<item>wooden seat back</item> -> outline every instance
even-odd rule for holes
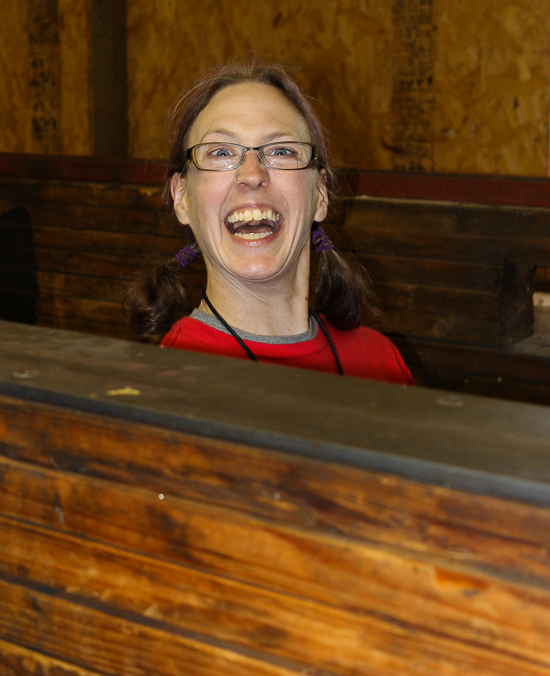
[[[327,227],[338,248],[355,250],[374,279],[384,315],[383,328],[406,353],[418,382],[426,385],[459,388],[499,396],[519,396],[530,401],[550,401],[550,369],[545,363],[527,364],[525,358],[502,352],[534,333],[533,295],[537,266],[550,268],[550,183],[545,180],[497,179],[421,176],[362,172],[346,175],[339,197],[334,197]],[[167,261],[184,243],[179,226],[163,206],[161,179],[158,170],[139,161],[56,158],[36,158],[0,155],[0,317],[116,337],[134,338],[125,321],[120,304],[131,277],[148,256]],[[187,270],[193,285],[204,283],[205,267],[200,259]],[[520,385],[529,371],[546,374]],[[464,365],[458,371],[449,365],[458,361],[461,354]],[[517,367],[508,375],[510,358]],[[478,352],[462,354],[467,347]],[[475,362],[477,371],[467,370]]]
[[[145,674],[263,676],[389,676],[393,674],[483,676],[519,673],[528,676],[550,675],[550,480],[548,415],[543,407],[487,400],[169,350],[80,334],[0,321],[0,674],[63,674],[73,676]]]

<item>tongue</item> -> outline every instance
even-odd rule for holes
[[[250,221],[234,228],[232,232],[238,232],[242,234],[271,232],[274,231],[275,227],[273,223],[269,221]]]

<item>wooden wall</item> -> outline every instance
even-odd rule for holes
[[[320,3],[283,0],[277,3],[249,3],[242,0],[226,3],[209,0],[198,5],[188,0],[159,6],[139,0],[127,0],[131,154],[139,158],[158,153],[165,111],[179,87],[189,81],[197,68],[251,51],[298,63],[308,92],[321,101],[320,111],[331,133],[336,160],[347,167],[532,175],[546,174],[548,121],[548,39],[550,12],[547,0],[533,0],[527,7],[523,0],[464,0],[454,5],[445,0],[393,0],[332,0]]]
[[[2,4],[2,20],[0,27],[0,150],[12,152],[87,155],[92,153],[90,70],[90,20],[87,0],[5,0]]]
[[[126,0],[128,75],[129,154],[135,158],[163,154],[164,118],[171,100],[202,66],[253,53],[298,64],[299,76],[309,92],[320,101],[320,111],[332,135],[335,157],[340,165],[366,168],[530,175],[546,175],[548,155],[548,69],[550,12],[547,0],[465,0],[454,4],[441,0],[396,0],[384,3],[373,0],[327,0],[322,3],[281,0],[277,3],[205,0],[202,4],[185,0],[152,3],[141,0]],[[0,38],[0,151],[93,155],[91,27],[91,0],[4,0]]]

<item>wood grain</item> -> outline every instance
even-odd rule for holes
[[[156,495],[160,493],[202,502],[307,529],[315,528],[319,532],[359,538],[432,556],[451,558],[458,564],[504,573],[511,567],[520,580],[540,579],[541,584],[550,584],[550,572],[546,546],[550,539],[550,521],[546,509],[467,494],[442,487],[429,486],[380,474],[244,446],[128,423],[114,423],[89,414],[85,415],[28,402],[22,410],[15,401],[2,397],[1,430],[3,439],[10,439],[1,448],[3,455],[22,461],[132,486],[143,486]],[[37,422],[31,427],[26,422],[30,415]]]
[[[89,670],[28,649],[18,645],[4,641],[0,639],[0,673],[6,676],[35,676],[39,674],[46,676],[99,676],[99,672]]]
[[[166,626],[187,630],[218,641],[222,640],[254,650],[261,650],[286,658],[343,674],[365,673],[361,668],[368,664],[368,673],[384,674],[391,670],[411,669],[409,673],[422,673],[420,668],[410,668],[410,656],[414,650],[414,642],[425,640],[419,627],[407,629],[404,624],[388,623],[387,619],[371,612],[358,613],[285,594],[214,575],[189,567],[182,567],[52,532],[0,519],[0,531],[6,544],[6,555],[0,566],[2,576],[16,571],[23,584],[48,585],[56,593],[77,604],[92,604],[110,614],[124,612],[151,619]],[[519,658],[534,662],[544,643],[537,648],[528,623],[520,622],[503,629],[494,622],[490,630],[493,639],[514,647],[522,639]],[[450,589],[462,586],[471,595],[480,594],[480,583],[440,570],[437,582]],[[432,640],[425,645],[426,664],[439,662],[437,651]],[[482,644],[484,629],[479,625],[478,644]],[[475,656],[471,654],[467,658],[475,664]]]
[[[42,651],[101,673],[136,676],[146,673],[168,673],[177,675],[206,676],[215,673],[225,673],[237,676],[288,676],[300,674],[300,667],[289,667],[232,650],[228,647],[170,631],[154,622],[139,622],[126,613],[118,616],[97,610],[92,604],[76,604],[66,600],[57,594],[48,594],[8,583],[0,579],[0,634],[5,641],[22,644],[28,649]],[[318,676],[325,676],[321,671]]]
[[[0,528],[4,553],[0,566],[0,617],[16,619],[0,621],[0,637],[33,650],[40,648],[62,660],[76,661],[74,644],[80,643],[78,665],[111,673],[123,673],[119,655],[133,655],[124,673],[143,665],[159,669],[158,659],[179,659],[190,665],[185,673],[200,674],[216,660],[234,660],[227,673],[264,673],[300,673],[308,664],[332,674],[443,673],[503,674],[521,664],[521,674],[546,674],[550,668],[547,637],[550,626],[550,575],[547,552],[550,526],[548,510],[452,491],[322,462],[215,441],[36,404],[2,400],[3,457],[0,461]],[[78,625],[86,626],[85,639],[75,640]],[[171,649],[160,648],[169,635]]]

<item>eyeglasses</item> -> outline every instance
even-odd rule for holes
[[[300,170],[308,168],[316,159],[314,146],[308,143],[290,141],[292,142],[283,142],[270,143],[257,147],[245,147],[238,144],[217,142],[213,143],[204,143],[193,146],[187,150],[187,159],[193,161],[198,170],[209,171],[226,171],[234,169],[240,166],[244,159],[245,153],[251,150],[258,151],[261,162],[269,168],[285,170]]]

